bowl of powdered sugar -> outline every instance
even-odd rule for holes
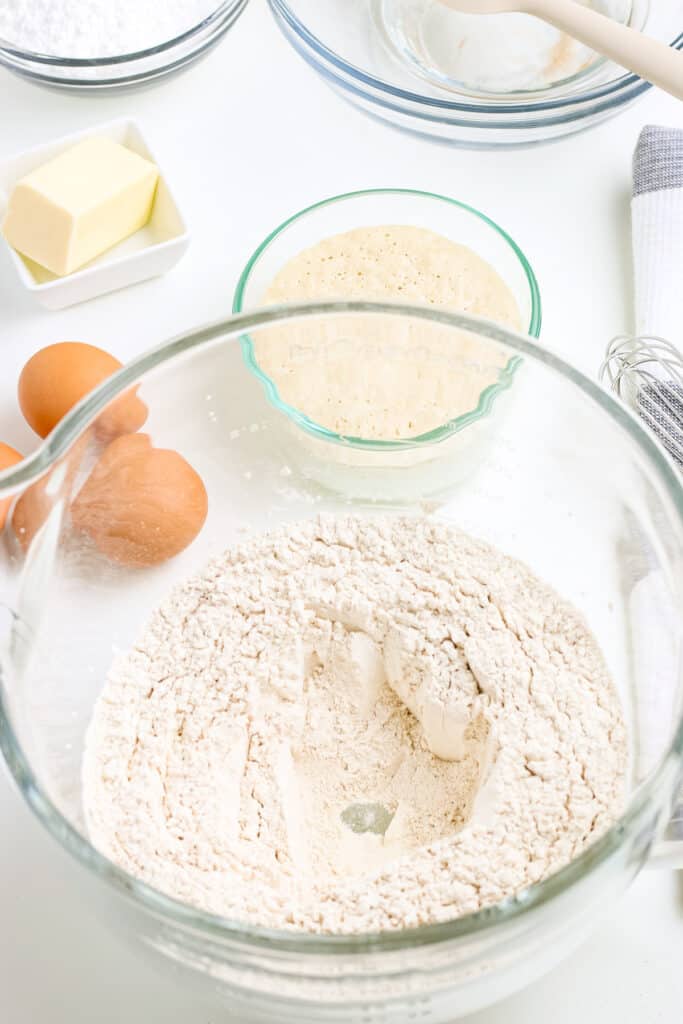
[[[0,6],[0,64],[21,75],[45,84],[74,89],[128,87],[151,81],[183,68],[213,47],[236,20],[246,5],[247,0],[224,0],[218,5],[215,0],[166,0],[162,4],[142,3],[137,0],[62,0],[58,5],[49,0],[5,0]]]

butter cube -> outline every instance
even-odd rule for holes
[[[21,179],[12,192],[2,230],[5,238],[17,251],[59,276],[70,274],[142,227],[150,217],[159,175],[156,165],[106,137],[93,137],[74,146]]]

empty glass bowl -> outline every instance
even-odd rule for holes
[[[402,129],[467,146],[525,144],[560,137],[597,124],[621,111],[651,87],[645,81],[608,61],[593,61],[589,67],[543,88],[529,91],[492,92],[466,83],[459,87],[445,47],[443,26],[426,23],[422,11],[441,7],[437,0],[352,0],[269,0],[270,7],[285,38],[313,69],[344,98],[369,115]],[[683,44],[683,0],[649,4],[648,0],[633,0],[630,22],[637,28],[680,49]]]
[[[82,901],[139,947],[168,961],[220,994],[240,1021],[441,1022],[451,1021],[501,998],[545,971],[574,947],[641,868],[666,822],[681,774],[683,743],[681,651],[683,595],[683,485],[680,477],[644,428],[611,396],[533,341],[494,325],[430,308],[368,303],[333,304],[261,310],[190,332],[131,362],[75,407],[29,458],[0,475],[0,499],[15,499],[29,488],[37,504],[32,537],[23,534],[25,552],[14,534],[15,511],[10,508],[0,552],[0,746],[17,785],[44,828],[82,864]],[[491,448],[461,483],[425,505],[419,497],[384,504],[382,514],[430,515],[471,532],[523,560],[584,613],[602,646],[625,707],[632,753],[625,813],[606,834],[555,875],[491,907],[448,923],[376,934],[341,936],[269,931],[207,914],[163,894],[121,870],[92,847],[84,828],[80,776],[84,731],[116,650],[131,648],[146,619],[169,590],[249,530],[259,531],[319,513],[377,515],[377,507],[356,494],[352,472],[334,493],[307,480],[282,455],[283,413],[266,400],[261,383],[244,367],[239,338],[303,325],[323,337],[332,324],[352,330],[359,321],[391,335],[406,328],[451,331],[457,347],[462,334],[524,360],[511,389],[518,399],[502,420],[493,408]],[[95,420],[132,386],[150,410],[144,429],[156,445],[178,450],[202,476],[208,493],[209,517],[195,542],[175,559],[148,569],[133,569],[108,562],[70,523],[69,504],[99,453]],[[135,502],[149,496],[140,490],[129,497],[129,524],[136,529]]]
[[[42,84],[69,90],[108,91],[117,88],[128,88],[151,82],[180,70],[203,55],[216,45],[245,9],[248,0],[222,0],[208,17],[179,36],[138,52],[105,57],[73,58],[30,51],[8,40],[0,38],[0,65],[17,74]]]
[[[461,14],[440,0],[376,0],[376,24],[397,59],[408,64],[414,73],[437,87],[475,96],[530,93],[537,99],[556,93],[563,86],[578,85],[577,79],[595,75],[604,59],[584,45],[565,36],[552,26],[527,14],[513,13],[505,16]],[[618,22],[641,28],[647,5],[629,0],[586,0],[594,9]]]

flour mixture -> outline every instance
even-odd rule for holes
[[[130,652],[116,661],[93,715],[84,758],[84,801],[89,833],[98,848],[127,870],[176,898],[228,917],[270,927],[349,933],[445,921],[499,900],[543,878],[577,855],[615,820],[623,804],[626,745],[621,708],[596,643],[579,614],[519,562],[440,523],[409,517],[370,519],[350,517],[299,522],[235,546],[170,594]]]

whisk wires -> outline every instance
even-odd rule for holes
[[[622,336],[612,339],[608,346],[605,359],[599,371],[600,379],[606,381],[612,390],[634,408],[674,460],[683,468],[683,355],[671,342],[658,336]]]

